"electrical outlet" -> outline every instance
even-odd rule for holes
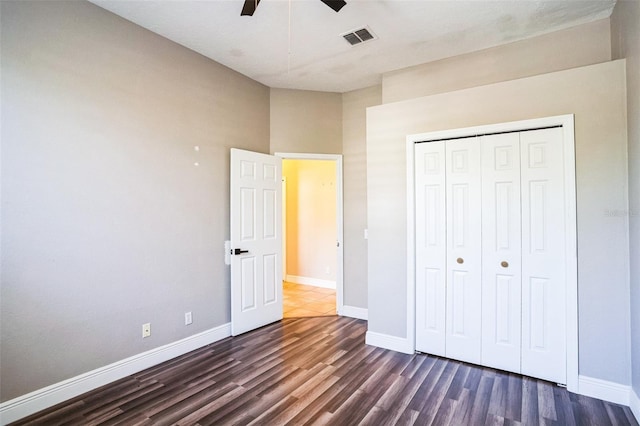
[[[192,324],[193,320],[192,319],[192,312],[186,312],[185,315],[185,325],[189,325]]]
[[[150,337],[151,333],[151,327],[150,323],[147,323],[142,325],[142,336],[143,338]]]

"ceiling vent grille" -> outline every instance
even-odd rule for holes
[[[354,46],[377,38],[371,31],[368,27],[358,29],[349,31],[349,32],[341,34],[341,35],[350,45]]]

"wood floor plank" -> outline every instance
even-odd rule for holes
[[[409,379],[405,386],[399,389],[397,394],[385,394],[381,400],[381,406],[385,407],[388,413],[384,419],[382,424],[389,425],[396,424],[408,409],[410,403],[435,364],[437,359],[433,357],[422,356],[422,363],[418,364],[421,366],[416,370],[414,375]]]
[[[205,426],[211,426],[223,424],[231,424],[233,419],[241,419],[246,410],[245,406],[252,406],[260,402],[259,398],[255,397],[250,394],[246,394],[241,397],[225,401],[221,404],[217,406],[212,405],[205,409],[203,408],[199,414],[204,416],[199,418],[197,424]]]
[[[408,408],[418,412],[423,408],[427,398],[435,386],[437,381],[443,372],[448,362],[443,359],[437,359],[434,365],[429,372],[426,377],[420,385],[417,391],[409,404]]]
[[[381,424],[381,419],[384,417],[385,411],[381,408],[377,406],[374,406],[361,421],[357,426],[376,426]]]
[[[451,424],[452,417],[456,411],[458,405],[458,401],[454,399],[447,398],[445,397],[439,405],[439,406],[431,424],[436,425],[444,425]],[[420,416],[417,420],[418,424],[419,422]]]
[[[127,426],[138,425],[302,425],[466,425],[560,425],[564,426],[601,425],[638,426],[629,408],[574,394],[551,383],[514,374],[425,354],[403,354],[365,345],[366,321],[327,315],[327,317],[289,318],[243,335],[222,340],[120,380],[18,421],[15,425]]]
[[[522,378],[519,376],[510,372],[508,380],[508,397],[506,401],[506,405],[505,418],[518,422],[521,422],[522,404]]]
[[[557,420],[557,416],[553,391],[554,385],[548,382],[538,381],[537,385],[538,395],[538,414],[540,418],[556,421]]]
[[[495,377],[488,407],[488,415],[491,415],[495,417],[504,419],[507,414],[507,410],[508,382],[509,378],[507,374],[498,372]]]
[[[445,396],[446,398],[454,400],[458,400],[471,367],[460,362],[455,375],[449,387]]]
[[[285,411],[281,412],[278,416],[273,419],[273,424],[279,425],[288,424],[302,413],[310,413],[311,411],[308,407],[322,395],[339,380],[339,377],[331,375],[331,366],[328,366],[327,370],[323,372],[323,379],[318,381],[315,385],[309,388],[304,392],[298,392],[298,395],[291,395],[296,397],[296,401],[288,407]]]
[[[525,376],[522,381],[522,402],[521,421],[525,424],[538,424],[538,401],[537,384],[535,380]]]
[[[432,390],[429,394],[420,410],[420,414],[416,420],[417,424],[431,424],[438,413],[450,385],[460,364],[459,362],[451,361],[446,363],[442,373],[435,384]]]
[[[474,403],[473,403],[469,420],[470,424],[485,424],[492,390],[494,381],[493,377],[482,375],[477,389],[475,393]]]
[[[471,411],[473,407],[473,402],[475,395],[475,391],[471,391],[467,388],[463,388],[460,393],[457,402],[455,411],[452,416],[449,424],[454,425],[461,425],[470,424]]]

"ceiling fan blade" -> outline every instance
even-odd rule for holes
[[[258,4],[259,4],[260,0],[245,0],[241,13],[241,16],[253,16],[254,13]]]
[[[320,0],[336,12],[339,12],[343,6],[344,7],[346,5],[346,1],[340,0]]]

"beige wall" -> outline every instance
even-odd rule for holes
[[[627,155],[625,105],[624,61],[617,61],[431,96],[369,108],[367,118],[367,165],[369,246],[368,253],[369,300],[368,305],[370,331],[402,338],[406,336],[406,208],[406,136],[410,134],[566,114],[575,114],[576,141],[579,305],[579,374],[627,385],[630,378],[629,297],[627,224],[625,218],[606,216],[606,210],[625,209],[627,202]]]
[[[336,218],[336,162],[325,160],[300,160],[284,159],[283,164],[283,175],[286,179],[286,242],[287,270],[284,275],[336,282],[336,242],[337,231]]]
[[[223,262],[223,241],[229,237],[229,147],[269,152],[269,89],[233,71],[86,2],[1,2],[2,209],[1,362],[1,397],[3,401],[229,322],[229,273]],[[141,339],[141,324],[152,323],[152,337]],[[193,325],[184,326],[184,312],[193,312]]]
[[[387,103],[478,86],[603,62],[611,59],[609,20],[605,19],[564,30],[484,50],[412,67],[385,74],[383,78],[383,102]]]
[[[342,99],[340,94],[310,91],[283,89],[270,89],[270,148],[272,152],[339,154],[342,152]]]
[[[637,396],[640,396],[640,0],[619,0],[616,5],[611,19],[612,25],[612,42],[613,54],[615,58],[626,58],[627,109],[628,131],[629,202],[627,215],[629,222],[630,262],[630,271],[631,335],[632,365],[633,387]]]
[[[345,93],[342,97],[343,145],[344,177],[344,305],[363,308],[367,308],[367,242],[364,238],[364,232],[367,227],[366,137],[366,107],[381,105],[381,85]]]

